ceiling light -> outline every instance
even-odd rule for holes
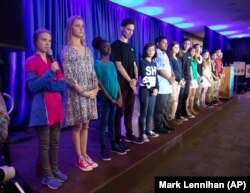
[[[211,26],[207,26],[211,29],[214,30],[219,30],[224,29],[228,27],[227,25],[215,25]]]
[[[146,0],[110,0],[113,2],[123,6],[129,7],[133,7],[141,5],[144,3],[145,3]]]
[[[168,17],[166,18],[162,18],[161,20],[168,23],[173,24],[174,24],[184,21],[184,18],[180,17]]]
[[[238,31],[222,31],[224,32],[219,32],[220,34],[225,35],[230,35],[236,33]]]
[[[180,24],[176,24],[175,26],[181,28],[189,28],[193,26],[195,24],[191,23],[178,23]]]
[[[250,34],[235,34],[237,35],[228,36],[231,38],[238,38],[249,37],[250,35]]]
[[[164,9],[160,7],[143,7],[136,9],[136,10],[147,15],[153,16],[158,15],[162,13],[163,13]]]

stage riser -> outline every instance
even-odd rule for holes
[[[218,121],[223,120],[223,117],[232,110],[237,103],[237,97],[233,97],[230,101],[227,101],[227,104],[218,108],[210,114],[207,114],[203,119],[198,121],[190,127],[180,134],[161,147],[150,155],[136,164],[132,166],[127,171],[93,191],[92,192],[100,193],[113,192],[145,193],[150,192],[154,192],[154,177],[164,175],[168,169],[168,163],[175,154],[180,151],[191,141],[196,138],[200,137],[202,128],[202,135],[205,135],[209,133],[209,128]]]

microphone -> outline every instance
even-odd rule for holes
[[[47,55],[53,64],[54,60],[55,61],[53,56],[53,52],[51,48],[50,47],[47,51]],[[55,74],[58,74],[58,71],[60,70],[56,70]]]
[[[47,55],[53,64],[54,60],[55,61],[53,56],[53,52],[52,49],[49,48],[47,51]]]

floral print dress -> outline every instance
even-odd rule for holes
[[[76,49],[70,46],[65,46],[61,53],[61,58],[63,66],[64,74],[66,83],[68,84],[66,104],[66,117],[67,125],[72,126],[81,124],[86,122],[92,119],[97,119],[98,115],[97,116],[97,111],[96,98],[92,99],[86,98],[82,96],[77,92],[73,88],[74,84],[78,83],[84,91],[92,90],[98,82],[95,72],[93,62],[93,57],[90,49],[86,46],[86,52],[84,56],[79,54]]]

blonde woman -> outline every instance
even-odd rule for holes
[[[205,102],[206,102],[206,96],[208,88],[211,87],[212,72],[211,71],[211,61],[210,57],[209,52],[208,50],[204,50],[203,55],[202,53],[203,58],[202,71],[203,76],[203,80],[201,84],[201,91],[200,100],[200,104],[202,108],[206,108],[208,107]]]
[[[92,53],[88,47],[87,48],[84,42],[85,38],[84,25],[83,19],[79,16],[74,16],[69,18],[67,24],[65,34],[65,45],[62,51],[61,55],[66,83],[68,84],[66,107],[67,108],[66,112],[67,124],[71,127],[72,131],[72,140],[76,155],[77,156],[76,167],[83,171],[89,171],[99,166],[87,155],[88,124],[90,119],[97,119],[97,115],[96,96],[99,89],[98,84],[97,78],[94,70]]]

